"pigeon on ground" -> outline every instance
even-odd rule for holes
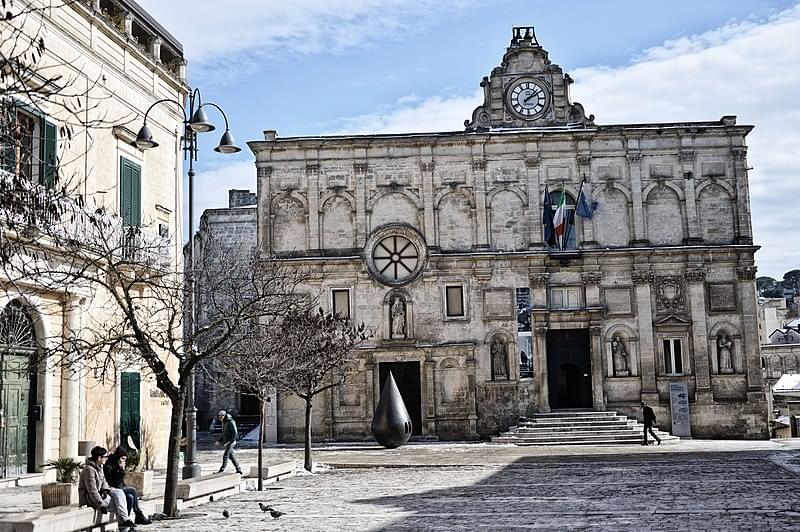
[[[276,519],[284,515],[284,513],[274,509],[270,507],[268,507],[270,514],[274,519]]]
[[[262,504],[264,503],[259,502],[258,504],[261,510],[266,513],[266,512],[270,511],[271,508],[269,506]]]
[[[209,502],[214,502],[214,497],[215,496],[211,495],[209,497]]]
[[[228,509],[224,509],[222,513],[223,517],[227,519],[228,518],[230,517],[230,513]]]

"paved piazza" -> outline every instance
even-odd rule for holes
[[[148,528],[181,531],[210,530],[281,530],[312,531],[365,530],[554,530],[558,529],[629,530],[800,530],[800,454],[795,449],[781,448],[727,452],[695,452],[690,446],[665,452],[664,447],[631,449],[631,453],[604,454],[564,454],[550,457],[541,452],[514,457],[509,454],[518,451],[492,447],[472,448],[469,453],[485,453],[487,465],[477,465],[475,459],[449,458],[439,465],[392,460],[393,468],[355,467],[331,454],[329,462],[339,462],[339,466],[313,474],[305,474],[269,485],[264,493],[248,492],[186,511],[196,516],[162,523]],[[259,500],[286,513],[276,521],[260,511]],[[221,516],[225,508],[232,514],[227,520]]]

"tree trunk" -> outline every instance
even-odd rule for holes
[[[308,397],[306,400],[305,423],[305,433],[304,456],[304,468],[311,473],[312,469],[311,444],[312,431],[311,427],[312,419],[312,398]]]
[[[168,438],[168,459],[167,466],[163,513],[170,517],[177,517],[177,483],[179,479],[180,455],[180,441],[182,430],[185,400],[185,390],[181,390],[178,400],[172,400],[171,410],[169,440]]]
[[[264,400],[266,396],[262,394],[260,414],[258,449],[258,460],[257,464],[258,472],[258,476],[257,487],[258,491],[263,491],[263,450],[264,436],[266,421],[266,401]]]

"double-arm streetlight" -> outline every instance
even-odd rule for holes
[[[145,113],[143,125],[137,135],[135,143],[142,151],[159,146],[147,124],[148,113],[157,105],[164,103],[172,103],[180,106],[184,116],[183,125],[182,147],[185,159],[189,160],[188,173],[188,206],[189,228],[188,258],[184,267],[189,285],[190,328],[189,357],[194,351],[194,341],[197,317],[195,299],[193,220],[193,184],[194,174],[193,163],[198,157],[197,134],[214,131],[215,127],[208,119],[204,107],[211,106],[217,109],[222,115],[225,121],[225,131],[214,151],[225,154],[237,153],[242,149],[235,145],[234,138],[230,132],[227,117],[224,112],[217,104],[210,102],[202,102],[199,89],[194,89],[188,96],[188,109],[181,103],[171,99],[161,99],[152,104]],[[192,370],[187,387],[187,393],[185,410],[186,426],[186,451],[182,473],[182,478],[192,478],[200,476],[200,467],[196,460],[196,452],[197,410],[195,406],[195,387],[194,370]]]

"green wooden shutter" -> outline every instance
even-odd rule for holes
[[[120,212],[125,226],[139,226],[141,222],[141,167],[124,158],[121,158],[120,171]]]
[[[141,378],[139,373],[135,372],[123,372],[121,375],[121,397],[120,430],[121,444],[127,448],[127,438],[130,434],[135,446],[139,449],[140,443],[140,388]]]
[[[43,119],[40,127],[41,131],[40,154],[40,182],[49,188],[52,187],[55,181],[57,165],[57,130],[55,124]]]
[[[8,122],[3,125],[1,134],[2,136],[2,159],[0,166],[2,169],[12,173],[16,173],[16,152],[15,147],[16,107],[9,101],[2,103],[2,112],[6,115],[2,118]]]

